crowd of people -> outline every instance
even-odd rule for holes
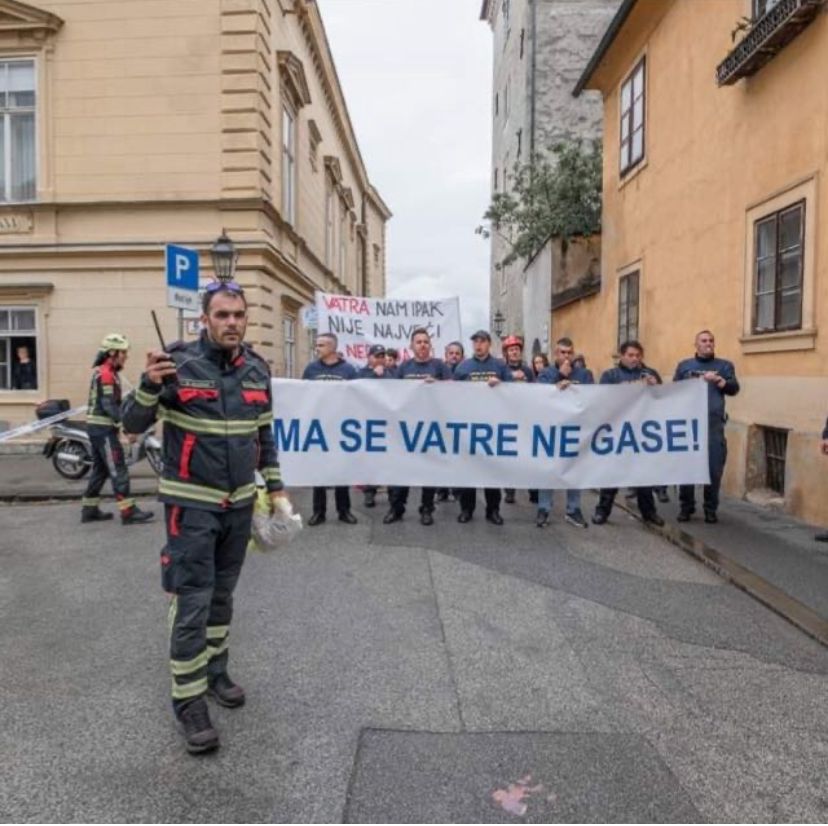
[[[484,382],[491,386],[510,381],[554,385],[562,391],[575,384],[595,384],[594,375],[570,338],[563,337],[557,340],[551,359],[541,352],[526,362],[522,338],[510,335],[502,340],[500,358],[493,353],[491,333],[480,329],[471,336],[472,352],[467,358],[462,342],[454,341],[447,345],[441,359],[435,356],[429,330],[420,327],[411,334],[411,357],[400,364],[398,352],[376,344],[369,348],[366,366],[359,371],[339,354],[337,336],[323,333],[316,340],[316,359],[307,366],[302,377],[307,380],[344,381],[355,379],[375,379]],[[695,336],[695,355],[678,363],[672,380],[702,379],[708,385],[708,424],[710,484],[703,486],[703,515],[706,523],[716,523],[721,480],[726,459],[725,422],[725,397],[740,392],[733,363],[716,356],[714,334],[706,329]],[[664,383],[658,372],[644,362],[644,346],[635,339],[620,344],[617,363],[600,373],[599,384],[610,385],[633,383],[652,385]],[[459,503],[458,522],[467,524],[473,517],[477,502],[476,488],[444,489],[423,486],[419,508],[420,522],[427,527],[434,524],[435,503],[456,499]],[[631,489],[644,523],[664,525],[655,503],[670,501],[666,487],[643,486]],[[483,490],[487,522],[502,526],[501,502],[514,503],[517,495],[514,489],[487,488]],[[410,488],[391,485],[388,489],[389,509],[382,521],[387,525],[404,519]],[[581,490],[566,490],[565,522],[580,528],[589,527],[582,511]],[[531,501],[537,505],[536,525],[541,528],[548,525],[555,491],[548,489],[529,492]],[[597,526],[608,522],[619,489],[603,488],[591,520]],[[693,484],[679,487],[679,522],[689,521],[696,512],[696,493]],[[348,487],[336,487],[334,497],[339,521],[356,525]],[[319,486],[313,491],[313,510],[307,524],[317,526],[326,520],[327,499],[326,488]],[[365,507],[376,507],[377,486],[364,486]]]

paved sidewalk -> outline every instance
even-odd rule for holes
[[[42,454],[0,454],[0,501],[35,501],[52,499],[65,500],[80,499],[88,482],[88,475],[77,481],[70,481],[60,476],[54,468],[51,461],[46,459]],[[157,491],[157,478],[146,460],[129,468],[133,494],[141,496],[154,495]],[[111,485],[106,484],[103,493],[104,499],[112,497]]]
[[[667,523],[661,533],[680,547],[709,563],[721,573],[824,643],[828,645],[828,544],[816,542],[813,537],[820,529],[781,512],[732,498],[724,498],[720,506],[718,523],[712,525],[704,523],[700,506],[689,523],[678,523],[676,519],[679,509],[675,491],[670,490],[671,504],[658,506]]]

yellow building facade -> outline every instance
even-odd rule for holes
[[[392,214],[368,179],[316,3],[307,0],[43,0],[36,4],[0,0],[0,428],[32,419],[34,404],[50,396],[85,402],[90,365],[100,338],[115,330],[129,336],[134,355],[125,372],[134,382],[140,373],[144,351],[158,345],[149,311],[156,308],[169,340],[176,335],[176,312],[166,307],[164,245],[174,243],[199,249],[203,278],[212,277],[210,247],[224,229],[240,253],[236,279],[246,288],[250,305],[249,341],[270,363],[275,375],[298,375],[311,353],[311,338],[301,325],[301,308],[312,303],[315,290],[383,296],[385,289],[385,227]],[[37,388],[22,390],[17,367],[22,346],[35,356]]]
[[[645,361],[670,378],[678,360],[692,355],[695,332],[708,328],[716,334],[716,354],[733,361],[743,390],[728,402],[728,460],[723,487],[732,496],[756,495],[814,523],[828,524],[828,469],[817,448],[828,409],[828,238],[824,218],[828,195],[828,13],[820,0],[625,0],[575,90],[598,89],[604,95],[604,201],[600,292],[553,311],[553,338],[570,334],[598,372],[611,364],[620,340],[639,337],[646,349]]]

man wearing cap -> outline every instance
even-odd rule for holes
[[[112,520],[112,514],[101,511],[99,507],[101,491],[107,479],[111,479],[123,526],[151,521],[154,513],[140,510],[130,495],[130,481],[123,450],[118,435],[122,415],[121,411],[122,393],[119,375],[128,359],[129,343],[125,336],[114,333],[104,337],[93,365],[94,369],[89,392],[87,423],[93,463],[92,472],[82,500],[81,523]],[[138,436],[129,436],[129,441],[134,441]]]
[[[316,347],[317,359],[306,367],[302,377],[304,380],[321,381],[345,381],[355,379],[357,375],[357,370],[337,353],[338,341],[337,336],[329,332],[317,336]],[[339,520],[348,524],[356,524],[357,520],[351,511],[350,491],[347,486],[336,486],[335,491],[335,502]],[[327,495],[325,487],[313,487],[313,512],[308,522],[308,526],[316,526],[324,522],[326,518]]]
[[[502,349],[505,361],[512,374],[512,379],[516,382],[534,382],[534,374],[531,368],[523,360],[523,353],[524,341],[518,336],[512,335],[505,338],[502,343]],[[515,489],[506,488],[504,492],[504,501],[508,504],[515,504]]]
[[[486,382],[491,388],[503,382],[511,382],[513,379],[511,371],[503,361],[491,355],[491,337],[488,331],[479,330],[470,337],[473,343],[473,356],[463,361],[454,371],[454,381]],[[496,488],[485,488],[484,493],[486,504],[486,520],[493,524],[502,526],[503,520],[500,514],[501,490]],[[476,505],[476,488],[462,488],[460,492],[460,511],[458,522],[465,523],[471,521]]]
[[[370,379],[388,379],[392,377],[386,367],[386,348],[382,345],[372,345],[368,350],[367,364],[358,371],[357,378],[361,379],[365,378]],[[374,508],[376,503],[375,500],[378,486],[372,485],[364,485],[362,489],[364,494],[364,504],[366,508]]]
[[[413,331],[411,338],[412,358],[402,363],[398,370],[398,378],[404,380],[416,380],[429,382],[452,380],[451,371],[443,361],[432,357],[432,346],[430,334],[425,328],[419,328]],[[391,486],[389,490],[390,509],[382,521],[386,524],[390,524],[403,519],[409,491],[409,487]],[[421,495],[420,522],[427,527],[434,524],[433,516],[436,488],[423,486]]]

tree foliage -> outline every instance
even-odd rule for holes
[[[529,260],[554,236],[566,241],[576,237],[592,235],[600,231],[602,195],[602,162],[600,141],[585,144],[578,139],[558,143],[552,147],[551,156],[536,154],[524,165],[516,164],[504,192],[495,193],[489,208],[483,217],[489,224],[478,227],[476,231],[486,239],[496,234],[505,241],[508,251],[497,267],[507,266],[520,259]]]

